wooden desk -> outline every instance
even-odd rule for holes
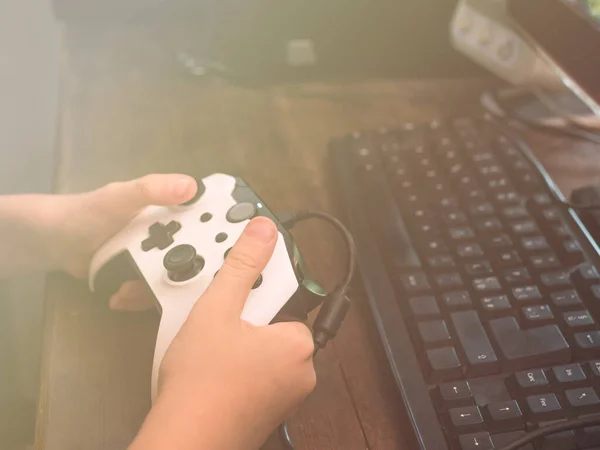
[[[151,172],[181,171],[196,174],[220,171],[242,174],[276,211],[310,207],[339,214],[326,163],[326,144],[331,137],[358,129],[393,125],[401,121],[423,121],[450,114],[466,112],[475,105],[481,83],[475,80],[439,81],[368,82],[340,85],[311,84],[253,89],[230,85],[219,79],[189,79],[159,65],[141,63],[140,49],[133,64],[114,51],[115,42],[106,41],[92,52],[82,44],[70,50],[64,70],[59,170],[56,187],[62,193],[94,188],[115,179],[127,179]],[[149,379],[157,322],[156,314],[124,316],[105,312],[93,301],[84,284],[59,277],[51,279],[48,289],[44,362],[36,448],[47,450],[123,450],[133,438],[149,407]],[[337,338],[317,359],[318,387],[289,424],[297,449],[389,450],[412,449],[404,413],[363,298],[357,292],[355,304]],[[295,235],[311,270],[329,287],[342,275],[343,246],[328,227],[307,223]],[[544,155],[551,167],[563,166],[564,184],[572,188],[571,179],[586,182],[579,156],[589,165],[593,149],[582,147],[574,159],[559,148]],[[576,176],[564,170],[575,161]],[[586,173],[600,173],[598,163]],[[278,449],[276,442],[269,442],[267,449]]]

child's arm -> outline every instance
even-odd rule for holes
[[[110,237],[119,231],[143,208],[149,205],[172,205],[184,203],[195,195],[197,187],[195,180],[188,176],[176,174],[171,175],[155,174],[130,181],[112,183],[93,191],[72,195],[20,195],[0,197],[0,279],[29,271],[64,271],[74,276],[82,278],[87,277],[90,260],[97,249]],[[124,305],[120,298],[137,286],[127,285],[111,302],[111,306]],[[139,290],[133,289],[134,294]]]
[[[257,218],[252,220],[228,256],[225,263],[204,295],[196,302],[195,307],[164,357],[159,383],[160,387],[158,397],[141,430],[130,450],[257,450],[269,436],[313,389],[316,381],[312,357],[314,347],[310,331],[301,323],[280,323],[263,327],[254,327],[240,320],[241,313],[252,286],[270,258],[277,239],[276,226],[266,218]]]

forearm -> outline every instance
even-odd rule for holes
[[[52,270],[56,268],[54,258],[49,251],[49,243],[53,240],[56,227],[53,222],[54,209],[53,205],[57,198],[49,195],[20,195],[0,197],[0,278],[17,275],[26,271],[39,270]]]

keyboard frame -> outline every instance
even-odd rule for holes
[[[388,276],[385,263],[375,239],[370,239],[371,226],[362,208],[360,190],[354,181],[350,161],[348,143],[352,136],[347,135],[331,140],[328,144],[331,168],[337,190],[337,196],[341,201],[345,221],[354,237],[357,250],[357,270],[381,341],[393,376],[403,401],[413,431],[420,450],[451,450],[430,394],[429,386],[424,377],[407,327],[400,308],[392,282]],[[517,135],[517,130],[488,117],[501,134],[505,136],[534,166],[543,177],[549,194],[563,201],[567,200],[553,180],[522,138]],[[600,267],[600,249],[587,230],[578,215],[570,208],[564,207],[565,217],[574,235],[580,242],[584,254],[595,266]],[[411,247],[409,236],[403,232],[404,245]],[[406,229],[402,217],[398,215],[400,227]],[[387,201],[395,201],[389,189]],[[377,133],[374,129],[363,133]]]

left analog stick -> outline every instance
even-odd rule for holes
[[[192,245],[184,244],[175,247],[168,251],[163,260],[163,265],[167,271],[170,279],[179,282],[188,280],[196,276],[202,269],[205,263],[203,258],[197,255],[196,249]]]

